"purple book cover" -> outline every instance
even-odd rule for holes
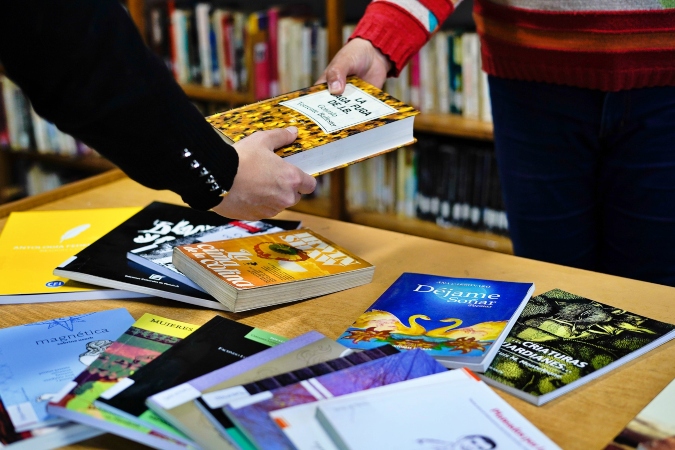
[[[258,448],[273,449],[293,449],[292,444],[277,425],[268,415],[270,411],[315,401],[325,398],[342,395],[446,371],[445,367],[419,349],[397,354],[307,380],[260,394],[263,399],[255,403],[250,403],[261,397],[255,395],[239,402],[233,402],[222,409],[235,424]]]

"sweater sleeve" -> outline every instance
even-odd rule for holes
[[[359,37],[369,41],[394,63],[390,76],[397,76],[410,59],[430,38],[440,27],[440,26],[454,10],[454,3],[449,0],[373,0],[368,6],[364,15],[349,39]]]
[[[135,181],[154,189],[167,189],[178,193],[186,203],[197,209],[207,210],[219,204],[222,190],[229,190],[237,173],[238,159],[236,151],[222,140],[179,87],[162,61],[147,48],[131,19],[118,0],[9,0],[0,6],[0,58],[6,73],[26,94],[38,114],[57,125],[59,129],[86,143],[118,166]]]

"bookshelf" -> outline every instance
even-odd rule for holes
[[[348,211],[346,205],[346,178],[344,170],[339,170],[325,176],[330,176],[330,195],[326,198],[312,198],[304,199],[292,209],[301,212],[394,231],[401,231],[414,235],[512,254],[512,247],[509,238],[488,232],[474,231],[456,227],[450,228],[442,228],[430,222],[412,218],[401,218],[393,214]],[[463,138],[489,142],[493,139],[492,124],[451,114],[421,114],[415,118],[415,130],[445,136]],[[343,0],[317,0],[325,14],[328,39],[328,54],[329,60],[342,46],[342,28],[345,23],[345,17],[359,17],[368,2],[347,2]],[[210,102],[234,106],[254,102],[254,86],[249,86],[248,92],[235,92],[227,91],[220,87],[207,88],[196,84],[181,84],[187,95],[195,101]],[[127,0],[127,8],[142,34],[146,38],[145,28],[147,21],[145,5],[148,0]],[[470,20],[470,4],[455,13],[464,16],[463,21]]]

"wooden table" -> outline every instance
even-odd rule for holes
[[[536,285],[535,294],[558,288],[660,320],[675,323],[675,289],[668,287],[555,265],[517,257],[291,212],[283,212],[278,218],[302,220],[304,225],[351,250],[376,266],[374,278],[370,284],[319,298],[237,314],[229,314],[196,307],[175,301],[156,298],[143,299],[67,302],[0,306],[0,328],[63,316],[125,306],[136,319],[148,312],[188,322],[204,323],[216,313],[290,338],[314,329],[331,338],[337,338],[403,271],[452,276],[530,282]],[[564,449],[601,449],[662,389],[675,377],[675,342],[671,342],[541,407],[537,407],[501,392],[505,399]],[[172,193],[153,191],[121,176],[101,175],[97,182],[83,184],[84,191],[78,193],[71,186],[42,199],[43,204],[18,202],[3,209],[76,209],[102,207],[143,206],[154,200],[181,204],[180,198]],[[142,446],[111,435],[104,435],[71,448],[142,448]],[[0,207],[0,229],[5,222]]]

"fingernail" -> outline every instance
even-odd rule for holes
[[[297,127],[293,126],[289,127],[287,127],[286,130],[293,135],[295,135],[299,132],[298,131]]]
[[[332,81],[329,85],[329,91],[332,92],[336,92],[340,90],[341,86],[340,82],[338,81]]]

